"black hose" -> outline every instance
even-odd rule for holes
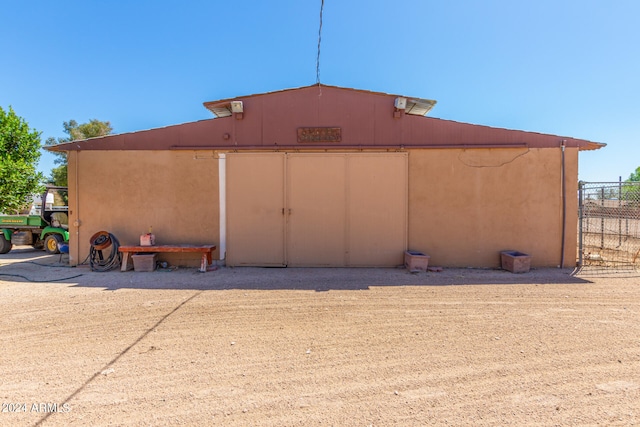
[[[56,279],[37,280],[29,278],[25,276],[17,274],[14,274],[0,273],[0,276],[2,276],[17,277],[22,278],[30,282],[39,283],[44,283],[62,281],[73,279],[82,276],[82,274],[80,274],[73,276],[64,278]]]
[[[108,242],[103,238],[96,242],[92,243],[90,248],[89,259],[90,266],[92,271],[100,272],[104,272],[112,270],[120,266],[121,264],[121,254],[118,249],[120,245],[116,237],[112,234],[108,232]],[[111,251],[108,257],[104,258],[103,250],[109,247],[111,247]],[[97,245],[100,249],[96,249]]]

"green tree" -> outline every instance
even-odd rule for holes
[[[101,121],[96,119],[92,119],[87,123],[79,124],[73,119],[68,122],[63,122],[63,128],[67,136],[63,138],[55,138],[51,137],[46,140],[45,145],[49,146],[74,141],[103,136],[111,134],[113,130],[109,121]],[[67,160],[66,153],[59,153],[54,153],[57,157],[53,162],[59,166],[52,169],[51,175],[49,179],[50,183],[60,186],[67,186]]]
[[[0,212],[15,213],[27,207],[33,194],[39,193],[42,189],[43,175],[37,171],[37,163],[41,155],[40,151],[41,145],[40,132],[30,128],[27,122],[16,114],[10,105],[8,112],[0,107]]]
[[[627,201],[628,203],[636,205],[640,202],[640,167],[639,167],[632,173],[631,173],[628,179],[626,179],[622,187],[622,199]]]

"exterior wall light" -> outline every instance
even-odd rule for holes
[[[402,110],[406,109],[407,103],[407,98],[403,97],[397,97],[396,99],[395,97],[394,105],[396,109]]]
[[[394,101],[394,118],[401,118],[403,115],[407,106],[407,98],[403,97],[396,97]]]
[[[231,111],[237,120],[241,120],[243,117],[243,102],[241,101],[231,101],[230,103]]]
[[[243,113],[243,102],[241,101],[231,101],[230,104],[232,113]]]

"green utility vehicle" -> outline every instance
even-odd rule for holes
[[[45,250],[48,254],[55,254],[60,252],[59,244],[68,243],[69,238],[68,225],[68,193],[66,187],[47,186],[45,192],[39,198],[35,197],[30,209],[22,215],[8,215],[0,214],[0,254],[6,254],[11,250],[13,245],[31,245],[36,248]]]

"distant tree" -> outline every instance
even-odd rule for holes
[[[613,187],[602,187],[601,190],[596,193],[596,199],[599,200],[608,200],[617,199],[619,194],[617,186],[615,188]]]
[[[57,186],[61,186],[66,187],[68,182],[67,179],[67,164],[54,167],[51,171],[51,175],[49,179],[49,183]]]
[[[626,181],[627,182],[640,182],[640,167],[639,167],[632,173],[631,173],[629,177]]]
[[[640,166],[629,176],[622,188],[622,198],[630,203],[637,204],[640,200]]]
[[[8,112],[0,107],[0,212],[9,213],[15,213],[25,208],[33,194],[40,193],[44,176],[36,170],[37,164],[40,157],[40,151],[41,145],[40,132],[30,128],[27,122],[16,114],[10,105]]]
[[[112,133],[113,129],[109,121],[101,121],[94,118],[87,123],[79,124],[73,119],[68,122],[63,122],[63,128],[68,137],[60,138],[55,138],[51,137],[46,140],[45,145],[49,146],[68,142],[76,140],[81,140],[108,135]],[[58,186],[67,186],[67,157],[66,153],[59,153],[54,153],[57,157],[53,162],[59,166],[52,169],[49,182]]]

